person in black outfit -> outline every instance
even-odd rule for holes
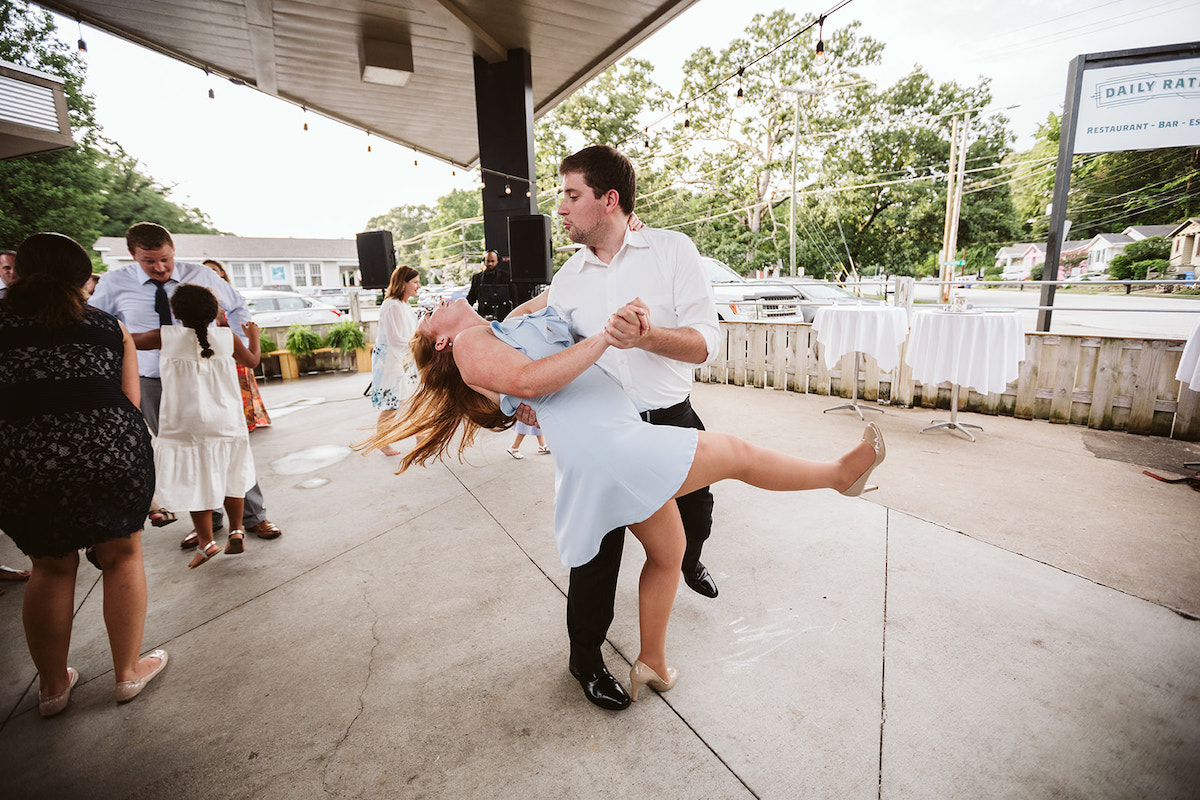
[[[167,654],[159,649],[139,659],[148,599],[140,536],[156,483],[149,431],[137,406],[140,396],[134,344],[128,331],[114,316],[86,305],[82,289],[91,274],[91,261],[79,243],[58,233],[37,233],[27,239],[17,250],[17,279],[0,305],[0,450],[0,526],[34,563],[24,598],[23,617],[27,644],[39,677],[39,712],[50,717],[64,710],[79,673],[67,664],[80,548],[92,548],[103,575],[103,605],[116,679],[115,698],[120,703],[131,699],[167,665]]]
[[[499,266],[499,253],[495,250],[490,250],[485,254],[484,269],[472,276],[471,285],[466,299],[469,304],[476,308],[480,315],[490,319],[502,320],[513,308],[509,271],[506,267]]]

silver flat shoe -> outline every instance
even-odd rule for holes
[[[79,673],[73,668],[68,665],[67,670],[69,678],[68,688],[50,697],[42,698],[39,692],[39,712],[42,717],[50,717],[61,713],[67,706],[72,689],[79,679]]]
[[[165,650],[156,649],[141,658],[159,658],[160,662],[157,667],[141,679],[117,682],[115,689],[115,698],[118,703],[128,702],[137,696],[150,681],[154,678],[166,667],[168,660],[168,655]]]

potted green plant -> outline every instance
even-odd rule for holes
[[[343,358],[343,362],[347,368],[355,369],[360,372],[370,371],[370,354],[366,347],[367,342],[365,333],[357,322],[350,320],[345,320],[333,325],[328,332],[325,342],[326,346],[338,350]],[[346,364],[346,358],[350,353],[354,353],[354,364]]]
[[[285,344],[285,348],[294,358],[297,365],[297,374],[301,374],[318,369],[318,359],[315,354],[322,346],[322,338],[307,325],[292,325],[288,331]]]
[[[366,336],[359,324],[352,320],[344,320],[333,325],[326,336],[325,345],[336,349],[345,354],[366,346]]]

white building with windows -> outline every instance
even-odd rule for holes
[[[176,260],[199,263],[207,259],[221,261],[237,289],[249,289],[285,285],[304,295],[323,289],[356,286],[360,283],[356,239],[340,239],[265,238],[194,234],[173,234]],[[134,262],[123,237],[100,237],[93,246],[109,269]]]

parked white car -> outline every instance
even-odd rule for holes
[[[319,300],[294,293],[257,290],[244,290],[240,293],[246,298],[253,321],[262,328],[289,326],[294,324],[311,325],[336,323],[341,320],[342,314],[338,309]]]
[[[713,287],[719,319],[723,321],[744,321],[767,320],[795,322],[802,321],[800,309],[801,295],[793,288],[781,283],[758,282],[752,283],[718,260],[707,257],[701,257],[702,266]]]

